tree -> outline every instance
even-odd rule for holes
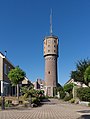
[[[69,84],[64,85],[64,91],[69,93],[70,94],[72,92],[73,88],[73,83],[69,83]]]
[[[85,81],[87,84],[90,83],[90,66],[88,66],[85,71],[84,73],[84,77]]]
[[[19,82],[21,82],[24,78],[26,76],[25,72],[21,69],[20,69],[18,65],[16,68],[15,66],[15,69],[10,70],[9,75],[8,73],[8,78],[9,78],[12,84],[12,85],[16,86],[17,84],[17,97],[19,100]]]
[[[23,94],[24,96],[25,99],[29,97],[29,96],[33,96],[35,94],[35,90],[32,85],[28,87],[27,86],[21,87],[22,96]]]
[[[72,78],[76,81],[78,81],[86,84],[86,82],[84,78],[84,73],[87,67],[90,66],[90,60],[86,59],[88,60],[83,59],[85,60],[81,60],[77,62],[76,66],[76,70],[71,72],[71,78]]]
[[[71,79],[74,79],[75,81],[79,80],[79,78],[78,71],[72,71],[71,74]]]
[[[78,88],[77,91],[77,97],[82,101],[89,101],[90,103],[90,88],[88,87],[80,87],[82,88]]]

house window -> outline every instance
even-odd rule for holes
[[[4,64],[4,74],[8,75],[7,74],[7,64]]]
[[[10,70],[10,66],[8,66],[8,74]]]

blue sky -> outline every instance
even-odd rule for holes
[[[26,73],[28,78],[32,81],[34,81],[38,78],[44,79],[44,68],[43,47],[43,43],[44,37],[50,35],[49,30],[50,32],[50,10],[52,7],[53,13],[53,35],[54,35],[58,36],[59,40],[59,48],[58,69],[58,79],[60,84],[63,85],[70,77],[70,72],[76,68],[75,66],[77,61],[82,59],[90,58],[90,0],[0,0],[0,50],[3,54],[6,49],[7,53],[7,57],[15,66],[19,65]]]

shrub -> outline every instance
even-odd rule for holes
[[[69,95],[72,91],[73,87],[73,83],[68,84],[64,85],[64,91],[69,93]]]
[[[24,103],[23,101],[24,107],[28,107],[29,103],[28,101],[24,101]]]
[[[12,105],[10,102],[9,104],[6,100],[5,105],[5,107],[11,107]]]
[[[90,101],[88,104],[89,108],[90,106]]]
[[[64,99],[64,98],[66,94],[64,93],[66,92],[62,90],[62,91],[59,92],[60,96],[60,99]]]
[[[73,98],[68,102],[73,103],[75,103],[75,99]]]
[[[0,99],[0,107],[1,105],[1,97]]]
[[[90,103],[90,88],[86,87],[85,88],[81,88],[77,89],[77,97],[82,101],[89,101]]]
[[[40,99],[35,97],[36,98],[32,98],[32,103],[38,105],[36,106],[40,105]]]
[[[68,101],[72,99],[73,97],[73,95],[71,94],[68,96],[66,96],[64,97],[64,101]]]

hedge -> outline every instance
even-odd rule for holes
[[[77,91],[77,97],[82,101],[89,101],[90,103],[90,88],[89,87],[85,87],[83,88],[78,88]]]

